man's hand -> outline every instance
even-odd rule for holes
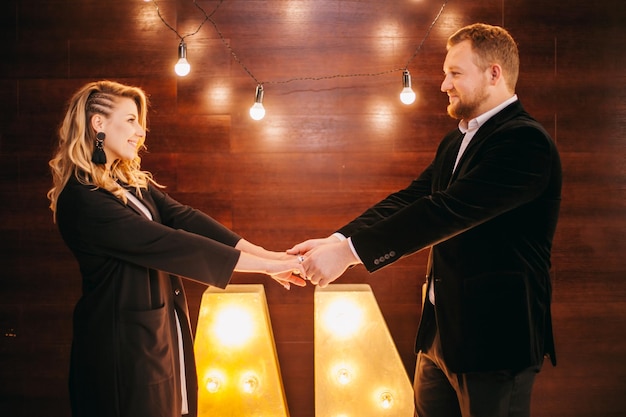
[[[349,266],[360,263],[351,250],[348,240],[340,241],[334,237],[329,237],[336,241],[332,243],[320,243],[330,238],[322,239],[316,239],[307,241],[295,246],[289,251],[297,249],[306,249],[302,258],[302,262],[306,275],[306,279],[310,280],[313,284],[318,285],[323,288],[341,276]],[[310,248],[311,243],[314,245]]]
[[[300,254],[305,254],[311,250],[315,248],[323,245],[336,243],[341,242],[339,238],[333,235],[325,238],[310,239],[295,245],[291,248],[286,251],[289,254],[297,255]]]

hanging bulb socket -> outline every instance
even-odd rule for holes
[[[253,105],[250,109],[250,115],[252,119],[257,120],[262,120],[265,115],[265,110],[262,103],[264,94],[264,90],[262,84],[258,84],[256,88],[255,95],[255,101]]]
[[[400,100],[405,104],[412,104],[415,100],[416,96],[411,87],[411,77],[409,72],[406,68],[403,72],[403,88],[400,94]]]
[[[178,61],[175,66],[175,71],[177,75],[181,76],[185,76],[189,74],[190,70],[190,65],[186,58],[186,51],[187,51],[185,42],[181,40],[181,41],[178,47]]]

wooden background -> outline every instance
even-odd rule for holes
[[[184,79],[173,74],[179,38],[158,18],[154,4],[140,0],[3,0],[0,4],[0,265],[0,414],[4,416],[68,416],[67,375],[73,306],[80,294],[80,279],[75,261],[58,236],[45,195],[51,184],[47,165],[67,99],[85,82],[106,78],[142,86],[151,96],[150,130],[144,164],[176,199],[205,211],[250,240],[273,250],[282,250],[306,238],[326,236],[374,202],[409,183],[428,164],[442,135],[457,124],[445,114],[447,98],[440,90],[446,38],[460,26],[478,21],[507,26],[520,45],[522,64],[518,93],[525,107],[550,131],[562,153],[564,173],[563,205],[553,252],[554,306],[558,367],[544,366],[534,392],[533,415],[548,417],[624,416],[626,408],[626,216],[626,114],[625,3],[621,0],[525,0],[450,1],[417,55],[408,65],[419,100],[410,107],[400,104],[401,74],[442,5],[434,0],[393,0],[225,1],[213,16],[225,40],[254,77],[265,85],[266,118],[257,123],[247,116],[257,82],[236,62],[209,21],[187,41],[192,73]],[[291,417],[313,417],[313,287],[285,290],[263,276],[235,275],[234,283],[265,283]],[[425,269],[425,253],[418,253],[370,276],[361,266],[350,270],[338,283],[362,282],[371,284],[411,379],[414,365],[413,340],[419,316],[419,289]],[[196,30],[204,17],[190,0],[158,0],[163,18],[183,36]],[[187,289],[195,318],[203,287],[189,282]],[[387,74],[285,82],[292,78],[381,73]],[[197,1],[209,13],[217,1]]]

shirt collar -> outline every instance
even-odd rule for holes
[[[518,100],[516,93],[514,95],[497,106],[486,112],[466,122],[462,119],[459,123],[459,129],[463,134],[470,130],[477,130],[481,126],[488,120],[496,114],[509,105]]]

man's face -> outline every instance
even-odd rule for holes
[[[489,69],[483,70],[476,65],[477,58],[472,50],[470,41],[463,41],[449,49],[445,59],[443,69],[445,76],[441,86],[441,91],[448,94],[449,98],[448,113],[452,118],[469,120],[481,114],[488,109],[483,108],[489,96],[488,86],[489,74]]]

